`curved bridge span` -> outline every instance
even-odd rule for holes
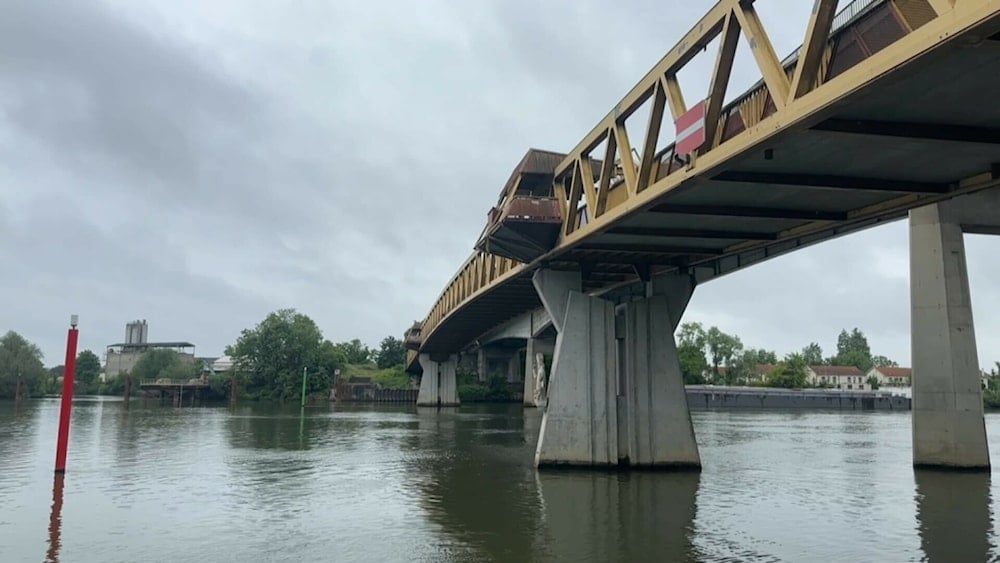
[[[782,61],[776,54],[751,0],[719,0],[572,150],[563,154],[531,150],[513,172],[490,219],[493,224],[511,217],[518,200],[537,198],[551,203],[555,227],[550,241],[497,234],[496,224],[488,225],[480,245],[449,282],[415,332],[409,365],[433,369],[434,386],[455,375],[440,366],[501,324],[543,309],[562,340],[581,322],[589,340],[575,351],[590,359],[573,368],[601,380],[609,408],[592,401],[586,415],[560,413],[556,397],[569,383],[560,382],[559,360],[571,346],[557,344],[538,463],[577,463],[563,451],[547,459],[545,431],[572,417],[624,419],[633,394],[671,393],[629,384],[637,365],[627,354],[671,354],[674,329],[695,285],[778,255],[888,221],[910,217],[914,323],[914,410],[920,411],[918,337],[944,343],[950,392],[961,392],[952,375],[967,358],[968,342],[952,339],[957,316],[949,310],[923,327],[919,311],[935,309],[919,299],[951,304],[965,279],[964,258],[957,267],[944,257],[955,244],[948,225],[956,227],[960,251],[962,232],[1000,232],[1000,104],[992,100],[1000,90],[1000,0],[854,0],[838,12],[836,0],[816,0],[803,32],[803,46]],[[716,38],[719,46],[708,91],[703,100],[684,100],[676,74]],[[746,41],[762,80],[730,103],[724,103],[737,45]],[[620,433],[603,455],[592,434],[583,464],[637,464],[636,437]],[[956,444],[936,444],[927,455],[915,451],[915,463],[981,465],[979,452],[972,463]],[[609,330],[609,359],[594,351]],[[679,141],[660,144],[670,126],[678,130]],[[695,456],[648,463],[700,463]],[[648,333],[666,332],[669,342],[653,343]],[[649,350],[629,344],[640,332]],[[625,308],[642,301],[624,322]],[[600,362],[614,376],[595,372]],[[935,413],[955,423],[958,415]],[[981,406],[974,427],[981,431]],[[650,373],[675,371],[656,367]]]

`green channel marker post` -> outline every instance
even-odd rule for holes
[[[306,400],[307,382],[307,367],[303,367],[303,371],[302,390],[300,412],[300,445],[302,445],[304,438],[304,420]]]
[[[303,370],[302,388],[301,401],[301,407],[304,408],[306,404],[307,377],[307,367],[304,367]]]

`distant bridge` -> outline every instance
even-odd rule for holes
[[[914,390],[914,464],[989,467],[964,257],[962,232],[1000,233],[1000,105],[992,100],[1000,89],[1000,2],[989,0],[855,0],[838,12],[836,0],[815,0],[800,49],[780,61],[750,0],[720,0],[568,154],[530,150],[505,185],[474,252],[445,287],[425,319],[408,334],[410,368],[424,370],[420,404],[457,404],[455,373],[463,354],[491,341],[524,342],[526,399],[535,394],[533,375],[541,371],[535,346],[546,349],[552,365],[536,464],[701,466],[682,387],[672,334],[696,285],[787,252],[910,215]],[[720,46],[706,97],[689,106],[683,97],[676,73],[716,37]],[[762,81],[727,104],[726,91],[740,37],[749,44]],[[677,126],[681,140],[660,146],[667,111]]]

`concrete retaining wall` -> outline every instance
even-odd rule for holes
[[[689,408],[694,409],[727,408],[788,409],[889,410],[902,410],[907,411],[911,409],[911,399],[903,396],[891,395],[887,392],[858,392],[817,389],[796,390],[768,388],[710,386],[687,386],[686,391]]]
[[[416,403],[418,395],[418,389],[381,389],[370,386],[348,386],[337,387],[331,395],[331,400],[347,402],[359,402],[380,403],[387,402],[410,403]]]

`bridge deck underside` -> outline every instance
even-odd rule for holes
[[[670,190],[650,205],[623,218],[603,232],[587,237],[571,248],[558,250],[452,312],[424,342],[424,351],[455,351],[501,322],[540,305],[529,278],[533,267],[582,268],[588,289],[596,290],[636,279],[636,266],[655,272],[689,268],[703,281],[801,247],[905,216],[909,209],[956,195],[961,180],[993,171],[1000,175],[1000,106],[994,99],[1000,88],[1000,36],[995,35],[972,46],[963,37],[870,84],[793,129],[777,133],[763,149],[751,149],[694,181]],[[977,33],[996,33],[996,29],[986,28]]]

